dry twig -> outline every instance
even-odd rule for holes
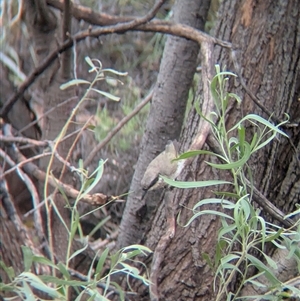
[[[92,205],[103,205],[109,202],[117,199],[117,197],[112,196],[108,196],[101,193],[97,193],[92,195],[88,194],[84,196],[81,200]],[[66,195],[72,198],[76,199],[80,193],[80,192],[69,185],[65,184],[57,179],[53,176],[48,178],[49,179],[49,183],[52,187],[56,188],[58,187],[64,191]],[[35,164],[29,162],[25,164],[24,163],[23,168],[26,173],[33,176],[40,181],[45,181],[46,177],[46,173],[40,170]],[[18,149],[15,144],[11,144],[10,148],[14,156],[14,160],[19,163],[27,160],[27,158],[23,155],[21,153]],[[13,135],[11,133],[11,126],[7,124],[4,128],[4,134],[7,136]]]
[[[125,124],[139,112],[152,98],[153,94],[153,90],[151,90],[151,91],[132,112],[123,118],[107,135],[105,139],[98,144],[97,145],[91,152],[87,158],[85,159],[84,164],[85,167],[89,165],[97,153],[117,134]]]

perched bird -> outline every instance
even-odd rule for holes
[[[178,161],[173,161],[177,156],[177,152],[175,144],[178,142],[169,141],[165,148],[165,150],[152,160],[147,168],[143,177],[141,183],[143,190],[147,191],[161,188],[166,185],[161,178],[160,180],[160,175],[166,176],[174,180],[178,175]]]

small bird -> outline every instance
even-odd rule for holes
[[[161,188],[165,186],[165,184],[161,178],[160,180],[160,175],[166,176],[174,180],[178,175],[178,161],[173,161],[177,156],[177,152],[175,144],[178,142],[174,141],[169,141],[165,148],[165,150],[152,160],[147,168],[143,177],[141,181],[141,185],[143,190],[147,191]]]

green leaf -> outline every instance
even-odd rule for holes
[[[100,279],[100,278],[104,271],[103,270],[104,265],[107,259],[109,251],[109,248],[106,248],[102,253],[99,259],[96,267],[95,274],[96,274],[98,279]]]
[[[102,70],[103,72],[107,72],[115,74],[119,76],[127,76],[128,74],[128,72],[121,72],[113,69],[107,68]]]
[[[280,283],[280,282],[276,277],[272,271],[261,261],[255,257],[249,254],[246,254],[247,259],[260,271],[264,272],[264,276],[274,285],[279,285]]]
[[[202,113],[198,103],[196,103],[195,106],[195,108],[200,117],[202,118],[210,124],[213,129],[217,130],[217,128],[213,121],[209,119],[205,116]],[[216,113],[215,115],[216,119],[218,116]],[[215,112],[211,112],[212,115]]]
[[[209,162],[206,162],[206,163],[214,168],[223,170],[236,169],[244,165],[248,160],[250,158],[251,152],[249,143],[245,142],[244,145],[245,146],[244,151],[244,156],[239,160],[235,162],[224,164],[217,164]]]
[[[64,226],[68,233],[70,233],[69,230],[69,229],[64,219],[61,215],[60,212],[57,207],[55,202],[54,202],[52,198],[51,199],[51,204],[53,207],[56,213],[60,220],[60,221]]]
[[[83,296],[87,293],[86,292],[84,289],[83,291],[81,291],[79,295],[78,295],[74,301],[81,301]],[[94,299],[90,300],[93,301],[94,301]]]
[[[26,299],[24,300],[31,301],[35,301],[34,295],[30,287],[26,282],[27,281],[22,281],[22,290],[24,294]]]
[[[68,261],[70,262],[71,260],[72,259],[77,256],[77,255],[81,253],[85,250],[87,249],[88,245],[88,241],[86,241],[85,245],[80,249],[76,250],[70,257]]]
[[[202,256],[203,260],[204,259],[211,269],[213,269],[213,264],[208,254],[207,253],[203,253]]]
[[[90,177],[95,176],[95,178],[92,184],[85,190],[84,194],[88,194],[99,182],[101,179],[103,175],[104,168],[104,164],[105,164],[107,160],[101,160],[103,159],[99,160],[98,165],[96,169],[91,175],[92,176]]]
[[[232,220],[234,219],[230,216],[222,212],[217,211],[213,210],[204,210],[199,212],[198,212],[195,214],[193,216],[188,222],[187,224],[182,227],[186,227],[190,225],[194,220],[200,216],[209,214],[218,216]]]
[[[111,286],[112,284],[116,289],[119,294],[119,297],[120,301],[125,301],[125,294],[123,289],[119,284],[115,282],[111,282]]]
[[[225,250],[227,244],[225,240],[220,239],[217,244],[216,247],[215,265],[215,266],[219,266],[222,258],[222,256]]]
[[[46,275],[40,275],[39,278],[43,281],[47,283],[53,283],[57,285],[58,286],[69,286],[80,287],[84,285],[87,285],[85,286],[92,284],[92,282],[85,281],[71,280],[67,280],[55,277],[56,276]]]
[[[39,263],[45,265],[51,266],[53,268],[57,269],[57,266],[55,264],[54,265],[52,261],[44,257],[40,256],[35,256],[34,254],[33,258],[33,262]]]
[[[239,143],[241,154],[242,157],[244,155],[244,151],[245,137],[245,127],[242,126],[238,128]],[[249,146],[251,152],[251,145],[250,147]]]
[[[225,227],[220,230],[218,236],[220,240],[222,238],[220,237],[226,236],[228,234],[232,234],[236,229],[236,225],[234,224],[230,225],[228,225],[225,229]]]
[[[110,214],[109,216],[107,216],[96,225],[88,235],[90,236],[88,237],[92,237],[104,224],[106,224],[111,218]]]
[[[266,238],[266,242],[273,242],[277,240],[281,235],[284,230],[282,228],[280,229],[274,234],[270,235]]]
[[[137,249],[138,250],[145,255],[148,255],[148,253],[152,253],[152,250],[145,246],[136,244],[137,245],[131,245],[123,248],[122,250],[123,252],[130,251]],[[142,252],[143,251],[145,252]]]
[[[225,191],[215,191],[214,194],[218,196],[226,197],[230,197],[238,200],[241,197],[238,194]]]
[[[228,206],[236,205],[230,201],[223,199],[211,198],[207,198],[209,199],[204,199],[198,202],[194,205],[193,210],[197,209],[197,208],[207,204],[219,204],[223,206],[230,205]]]
[[[124,262],[120,262],[119,264],[124,267],[126,271],[127,271],[134,276],[138,276],[139,274],[139,269]]]
[[[248,114],[248,115],[241,119],[230,131],[236,129],[234,128],[240,127],[241,124],[245,121],[249,120],[253,120],[258,122],[264,125],[268,128],[286,137],[288,137],[288,135],[279,129],[278,126],[273,125],[272,123],[265,119],[255,114]]]
[[[59,296],[58,292],[54,289],[48,286],[44,283],[42,281],[40,278],[32,273],[28,272],[24,272],[19,275],[20,280],[21,279],[25,279],[26,281],[26,282],[30,283],[31,286],[41,291],[42,291],[52,297],[56,298],[60,297]]]
[[[218,157],[224,160],[226,159],[222,156],[218,154],[216,154],[212,152],[204,150],[196,150],[192,151],[188,151],[182,154],[172,161],[176,161],[186,159],[192,157],[194,157],[200,155],[209,155]]]
[[[77,85],[75,86],[82,84],[86,84],[90,85],[92,84],[88,81],[83,79],[75,79],[71,80],[66,83],[61,85],[60,88],[62,90],[64,90],[72,86]]]
[[[228,96],[234,99],[240,104],[241,104],[242,100],[237,94],[232,93],[228,93]]]
[[[60,261],[57,265],[57,266],[59,270],[65,278],[66,280],[70,280],[70,278],[71,278],[69,273],[65,265],[61,262]]]
[[[31,265],[32,267],[33,257],[33,253],[31,249],[29,247],[25,246],[21,246],[23,255],[24,265],[24,271],[26,272],[30,271]]]
[[[235,254],[228,254],[224,256],[221,260],[221,265],[225,265],[223,264],[228,263],[234,260],[236,260],[240,258],[241,257]]]
[[[107,92],[102,91],[94,88],[91,88],[91,90],[100,94],[114,101],[117,101],[117,103],[120,99],[120,97],[115,96]]]
[[[93,275],[94,275],[94,269],[95,263],[98,258],[97,254],[95,254],[95,256],[93,258],[92,262],[90,264],[89,270],[87,274],[87,277],[89,281],[91,280]]]
[[[276,270],[278,267],[275,261],[269,256],[263,252],[262,253],[265,259],[268,264],[272,269]]]
[[[192,182],[178,181],[172,180],[164,176],[160,176],[168,185],[179,188],[199,188],[213,186],[217,185],[232,184],[231,182],[220,180],[199,181],[190,181]]]
[[[257,132],[255,132],[252,138],[251,145],[250,146],[252,151],[255,147],[258,139],[258,135]]]
[[[110,255],[110,261],[111,271],[119,261],[121,256],[121,252],[120,250],[118,251],[114,254]]]
[[[95,68],[95,66],[91,59],[89,59],[91,58],[87,56],[86,55],[85,60],[89,65],[90,67]]]
[[[70,233],[70,238],[69,238],[72,242],[77,231],[80,219],[79,213],[78,211],[74,209],[73,212],[73,219],[70,226],[71,226]]]
[[[7,267],[3,261],[1,259],[0,262],[0,268],[4,270],[8,277],[11,282],[15,276],[15,273],[13,268],[11,267]],[[0,283],[1,285],[1,280]]]

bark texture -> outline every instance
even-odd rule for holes
[[[123,247],[140,241],[153,212],[158,205],[159,193],[154,192],[149,193],[144,200],[141,200],[142,192],[140,183],[146,169],[151,160],[163,151],[168,140],[178,139],[182,126],[188,94],[196,67],[199,47],[196,43],[181,38],[173,37],[168,37],[165,47],[159,74],[146,127],[146,131],[142,141],[140,155],[136,167],[130,189],[133,193],[129,195],[121,224],[121,232],[118,239],[118,247]],[[209,7],[210,1],[176,1],[174,9],[174,21],[190,25],[199,29],[203,29]]]
[[[226,41],[232,42],[239,67],[235,68],[232,60],[230,51],[217,47],[215,53],[215,62],[220,64],[228,70],[239,73],[244,79],[248,87],[266,108],[273,113],[279,119],[284,119],[284,113],[288,113],[292,123],[299,123],[299,108],[300,30],[300,1],[286,1],[246,1],[223,1],[219,11],[219,21],[216,25],[215,36]],[[166,249],[163,262],[160,268],[159,288],[160,300],[214,300],[213,286],[214,276],[212,271],[203,259],[202,254],[206,253],[214,258],[217,231],[219,226],[218,221],[212,216],[202,216],[189,227],[185,228],[178,225],[175,236]],[[265,148],[255,154],[250,162],[256,187],[276,205],[287,213],[294,207],[295,202],[299,202],[299,126],[284,129],[290,136],[290,140],[280,136]],[[228,113],[228,126],[232,125],[248,113],[254,113],[262,116],[268,120],[269,116],[258,107],[244,90],[238,79],[229,83],[229,90],[238,94],[243,99],[242,106],[232,105]],[[190,168],[184,172],[181,179],[190,180],[223,179],[231,180],[227,175],[211,169],[203,162],[207,159],[202,156],[195,160]],[[174,190],[174,206],[183,205],[188,208],[192,208],[198,200],[211,196],[210,190],[197,189],[193,190]],[[165,221],[164,206],[162,202],[153,220],[151,229],[146,236],[146,244],[154,250],[159,239],[164,233]],[[190,114],[186,128],[182,135],[182,150],[188,150],[191,138],[195,136],[199,118],[194,110]],[[180,221],[183,225],[191,216],[191,211],[182,208]],[[247,134],[253,132],[253,128],[247,124]]]

